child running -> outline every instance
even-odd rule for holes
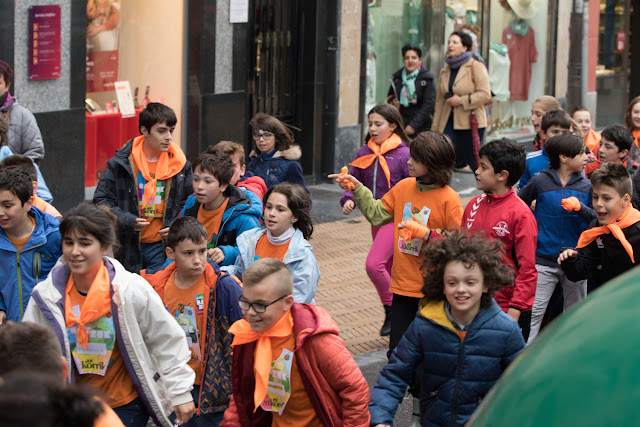
[[[548,95],[543,95],[534,101],[531,108],[531,120],[535,135],[533,142],[533,150],[535,151],[542,150],[544,146],[544,140],[542,139],[541,126],[542,119],[547,112],[554,110],[559,110],[563,108],[555,97]]]
[[[571,115],[572,119],[576,122],[583,135],[584,143],[591,153],[598,153],[601,135],[595,132],[592,127],[593,123],[590,111],[585,106],[577,106],[572,110]]]
[[[464,232],[452,232],[444,239],[433,242],[426,246],[423,269],[424,275],[423,299],[420,303],[419,312],[390,358],[388,365],[383,368],[371,393],[370,408],[372,426],[391,426],[399,403],[403,398],[415,367],[422,362],[423,372],[420,380],[422,391],[420,404],[422,425],[464,426],[482,399],[496,382],[507,367],[517,356],[525,344],[517,324],[504,313],[492,297],[497,289],[513,285],[513,272],[503,261],[505,248],[500,242]]]
[[[408,144],[409,139],[405,132],[401,116],[398,110],[390,104],[378,104],[369,111],[369,132],[365,138],[366,144],[358,150],[355,160],[351,163],[350,174],[363,183],[372,193],[374,199],[380,199],[396,184],[403,179],[409,177],[409,173],[407,163],[410,156]],[[383,325],[380,331],[380,336],[389,336],[391,329],[391,311],[392,295],[389,289],[391,281],[390,277],[393,259],[394,224],[391,222],[382,226],[371,226],[373,242],[367,258],[365,266],[368,277],[375,286],[385,311],[385,317]],[[351,191],[346,190],[340,201],[345,215],[351,214],[355,206]]]
[[[312,247],[308,242],[313,232],[313,226],[310,216],[310,203],[308,195],[302,186],[284,182],[273,186],[265,193],[264,202],[264,227],[253,229],[243,233],[238,237],[237,242],[239,253],[234,265],[223,268],[231,274],[242,275],[256,260],[264,258],[275,258],[283,262],[289,269],[294,277],[293,294],[294,302],[315,304],[315,295],[320,273],[316,260],[312,252]]]
[[[55,333],[65,356],[71,382],[87,384],[102,392],[106,400],[127,427],[145,427],[150,416],[158,426],[172,427],[174,423],[169,420],[166,408],[173,408],[177,424],[184,425],[196,411],[191,393],[195,373],[188,365],[191,355],[183,330],[165,308],[160,298],[146,281],[136,274],[129,273],[117,260],[105,256],[116,241],[115,218],[107,209],[84,203],[68,212],[60,226],[64,262],[56,265],[45,281],[35,287],[23,320],[49,325]]]

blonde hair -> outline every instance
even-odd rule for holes
[[[280,275],[279,286],[287,295],[291,295],[293,292],[293,277],[287,266],[282,261],[272,258],[261,258],[253,263],[243,274],[243,287],[250,287],[256,285],[264,280],[271,275],[278,274]]]
[[[558,100],[554,97],[549,95],[543,95],[536,99],[532,104],[539,103],[545,111],[545,113],[554,110],[559,110],[563,109],[561,105]]]

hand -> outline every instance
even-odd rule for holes
[[[350,200],[347,200],[344,204],[343,206],[343,210],[342,211],[344,215],[350,215],[352,212],[355,206],[355,205],[354,201]]]
[[[413,135],[415,134],[415,130],[412,126],[408,125],[407,125],[405,129],[406,133],[409,135]]]
[[[136,218],[134,226],[134,231],[141,231],[142,229],[150,224],[145,218]]]
[[[224,252],[219,248],[215,248],[213,249],[209,249],[208,252],[208,256],[211,260],[217,264],[219,264],[224,261],[225,257]]]
[[[579,200],[575,197],[570,197],[561,200],[562,207],[566,210],[570,212],[575,211],[580,211],[581,207],[581,204]]]
[[[162,238],[162,239],[166,240],[168,235],[169,229],[171,227],[166,227],[158,231],[158,233]]]
[[[530,207],[533,213],[534,211],[535,213],[535,209],[537,204],[537,200],[533,200],[533,201],[530,206]]]
[[[459,95],[455,94],[450,97],[451,98],[446,99],[446,102],[452,106],[452,107],[456,107],[460,105],[461,105],[461,98]]]
[[[393,98],[391,101],[392,105],[396,107],[399,111],[400,105],[401,107],[399,100],[397,98]]]
[[[398,224],[399,234],[405,241],[409,241],[417,238],[422,239],[429,235],[430,229],[426,226],[420,223],[414,218],[409,221],[402,222]]]
[[[506,314],[513,318],[516,322],[518,322],[521,312],[521,311],[514,308],[509,308]]]
[[[187,423],[192,416],[196,413],[195,403],[192,401],[181,405],[175,406],[173,408],[176,416],[175,423],[179,425],[183,425]]]
[[[332,174],[328,175],[328,178],[336,178],[336,181],[340,186],[343,190],[353,190],[358,188],[362,185],[356,178],[351,175],[347,173],[343,173],[346,167],[344,167],[340,174]]]
[[[2,325],[6,320],[6,312],[1,310],[0,311],[0,325]]]
[[[577,256],[578,252],[572,249],[567,249],[560,254],[557,260],[558,264],[560,264],[564,261],[571,257]]]
[[[107,30],[106,25],[95,25],[91,24],[87,26],[87,37],[92,37],[102,32]]]

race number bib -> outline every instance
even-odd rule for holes
[[[403,212],[402,222],[409,221],[413,219],[426,226],[431,212],[431,210],[424,205],[420,211],[417,207],[412,208],[410,203],[406,203]],[[424,242],[423,240],[418,238],[407,241],[400,237],[399,236],[398,245],[398,249],[403,253],[415,256],[419,256],[421,248]]]
[[[95,374],[103,376],[105,375],[110,361],[116,338],[113,319],[110,312],[107,315],[85,325],[85,328],[88,335],[88,343],[86,348],[82,347],[77,341],[77,325],[67,328],[67,332],[73,360],[79,374]],[[72,309],[77,318],[80,316],[79,306],[75,305]]]
[[[182,312],[176,309],[174,315],[178,323],[182,328],[186,335],[188,345],[191,350],[192,354],[191,362],[201,362],[202,359],[200,350],[198,329],[194,307],[184,305]],[[199,294],[196,298],[196,301],[198,301]]]
[[[291,395],[291,386],[290,381],[293,357],[293,352],[283,348],[281,355],[278,359],[272,361],[266,395],[260,406],[266,411],[272,412],[276,412],[281,416]]]

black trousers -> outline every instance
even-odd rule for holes
[[[406,331],[416,316],[421,298],[416,298],[393,294],[391,309],[391,330],[389,348],[387,355],[389,358],[393,351],[397,346]],[[416,398],[420,398],[420,384],[419,380],[422,372],[422,364],[420,364],[414,372],[409,388],[409,392]]]

